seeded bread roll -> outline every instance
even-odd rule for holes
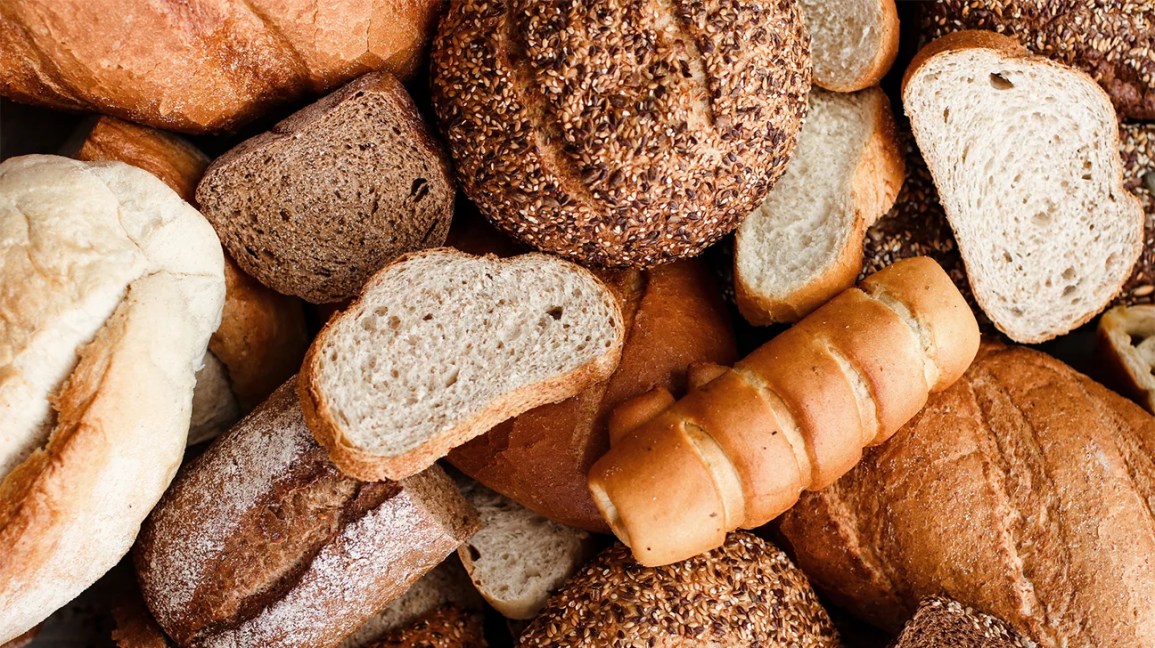
[[[790,646],[799,648],[838,647],[838,635],[804,576],[779,549],[750,533],[733,533],[722,547],[683,562],[652,569],[635,564],[627,548],[619,544],[609,548],[572,578],[522,634],[518,647],[583,648],[669,646],[708,648],[714,646]]]
[[[657,0],[588,0],[566,3],[525,0],[461,0],[453,3],[440,25],[432,57],[433,102],[465,192],[502,230],[538,248],[592,265],[645,267],[698,253],[736,227],[763,198],[787,165],[805,109],[811,79],[808,37],[797,0],[768,3],[731,0],[661,2]]]
[[[918,609],[891,648],[1035,648],[1036,644],[1025,637],[1003,620],[974,610],[955,601],[941,597],[931,597],[920,602]]]
[[[453,606],[445,606],[426,615],[406,626],[393,630],[376,642],[369,648],[486,648],[487,644],[484,635],[483,617],[480,613],[463,609]]]
[[[334,646],[402,594],[415,581],[438,564],[477,528],[476,517],[449,478],[436,467],[400,482],[359,482],[343,475],[328,460],[307,429],[296,397],[295,380],[290,380],[184,470],[145,524],[134,557],[143,595],[161,627],[181,646]]]
[[[452,214],[454,192],[448,162],[403,86],[393,76],[383,72],[364,76],[277,124],[271,131],[247,140],[212,162],[195,192],[203,213],[215,226],[228,252],[247,273],[280,293],[295,295],[319,304],[352,298],[375,271],[403,253],[443,244]]]

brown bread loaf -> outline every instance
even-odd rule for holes
[[[1148,506],[1155,489],[1155,420],[1137,406],[1046,355],[1026,348],[987,346],[961,381],[937,396],[892,441],[869,453],[856,469],[825,490],[809,493],[782,518],[781,530],[801,567],[832,602],[881,627],[897,629],[924,596],[940,594],[1007,620],[1045,648],[1148,645],[1155,632],[1155,525]]]
[[[320,3],[291,0],[148,2],[120,2],[116,0],[7,0],[0,9],[0,95],[56,108],[96,111],[156,127],[196,133],[233,128],[303,97],[319,95],[365,72],[382,68],[404,77],[413,73],[419,66],[444,0],[338,0]]]

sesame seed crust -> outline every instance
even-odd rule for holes
[[[1155,3],[1150,0],[940,0],[921,4],[923,37],[928,41],[948,33],[968,29],[982,29],[1014,36],[1031,51],[1086,71],[1108,92],[1121,117],[1143,120],[1155,120]]]
[[[780,550],[750,533],[732,533],[723,547],[680,563],[656,568],[643,567],[634,561],[625,545],[618,544],[603,553],[563,586],[521,636],[519,647],[603,647],[784,646],[803,648],[839,646],[837,633],[802,572]]]
[[[465,192],[499,228],[534,247],[593,265],[645,267],[698,253],[733,229],[760,202],[786,167],[805,111],[810,84],[809,42],[797,0],[455,0],[442,20],[432,55],[433,102]]]

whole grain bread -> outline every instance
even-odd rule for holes
[[[371,648],[486,648],[482,615],[476,611],[466,610],[453,606],[445,606],[435,610],[405,626],[393,630],[371,645]]]
[[[1020,347],[987,346],[959,383],[932,398],[922,412],[888,443],[868,453],[855,469],[826,490],[807,494],[782,518],[780,528],[801,568],[835,604],[880,627],[897,630],[925,596],[942,595],[1007,620],[1045,648],[1146,645],[1155,634],[1155,523],[1147,506],[1155,487],[1155,419],[1138,407],[1045,354]]]
[[[475,515],[451,481],[436,467],[401,482],[358,482],[343,475],[328,460],[307,429],[297,401],[295,380],[289,381],[186,468],[146,522],[133,557],[144,598],[164,631],[182,646],[264,645],[269,646],[336,645],[401,594],[415,581],[438,564],[477,528]]]
[[[452,3],[440,24],[432,56],[433,102],[465,192],[500,229],[537,248],[593,265],[643,267],[697,254],[735,228],[763,198],[787,165],[805,109],[810,83],[809,41],[797,0],[769,3],[715,0],[670,3],[653,0],[586,0],[568,4],[531,0],[464,0]]]
[[[956,601],[941,597],[931,597],[921,601],[917,610],[911,620],[907,623],[891,648],[1035,648],[1035,644],[1001,619],[979,612]]]
[[[877,85],[893,64],[899,48],[899,21],[895,0],[845,0],[835,3],[828,0],[801,0],[805,21],[811,38],[814,84],[827,90],[845,93],[858,91]]]
[[[295,295],[315,303],[336,302],[356,295],[366,280],[383,265],[406,252],[441,245],[445,240],[452,214],[454,191],[448,162],[403,86],[387,72],[367,74],[277,124],[271,131],[245,141],[213,162],[198,186],[196,196],[204,215],[213,223],[230,254],[247,273],[280,293]]]
[[[447,248],[409,254],[385,267],[368,282],[360,298],[326,325],[307,353],[300,381],[301,402],[310,428],[343,472],[362,479],[403,478],[430,466],[450,450],[511,417],[543,404],[563,400],[610,376],[618,364],[624,337],[622,312],[610,290],[585,269],[554,257],[533,253],[508,259],[473,256]]]

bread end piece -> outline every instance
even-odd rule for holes
[[[811,36],[814,75],[813,84],[827,90],[843,93],[858,91],[878,84],[890,69],[897,55],[899,47],[899,21],[895,0],[855,0],[851,2],[832,3],[827,0],[802,0],[804,17]]]

